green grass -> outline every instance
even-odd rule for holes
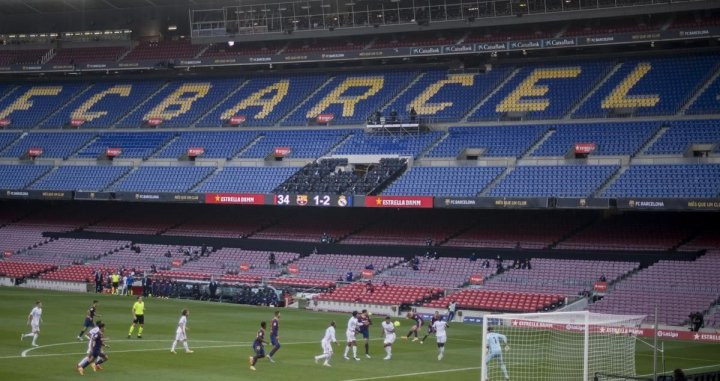
[[[143,339],[126,340],[133,298],[116,296],[99,296],[98,311],[107,325],[106,335],[110,340],[109,360],[102,372],[95,374],[88,368],[85,378],[100,378],[104,380],[141,380],[145,381],[174,380],[254,380],[313,381],[363,379],[440,380],[451,379],[455,381],[479,380],[480,347],[481,333],[477,325],[454,324],[448,331],[449,338],[445,360],[438,362],[433,338],[423,345],[399,340],[395,343],[392,361],[384,361],[378,321],[372,331],[371,353],[374,358],[348,362],[342,359],[344,330],[348,315],[291,310],[282,310],[280,337],[284,347],[277,353],[275,365],[261,359],[255,373],[248,369],[247,357],[252,354],[251,343],[261,320],[270,321],[273,309],[193,301],[148,299],[146,303],[146,325]],[[8,288],[0,288],[0,380],[58,380],[79,379],[74,367],[86,350],[86,343],[75,343],[86,310],[95,295]],[[720,345],[669,341],[665,343],[667,369],[703,367],[720,364]],[[332,369],[314,364],[313,356],[321,352],[320,340],[330,320],[338,321],[337,338],[341,341],[332,360]],[[30,339],[19,342],[19,334],[28,330],[25,320],[36,299],[43,301],[43,322],[37,348],[26,353],[26,358],[20,354],[30,348]],[[189,343],[196,353],[188,355],[179,350],[177,356],[168,353],[181,308],[190,308],[188,328]],[[642,374],[651,372],[652,353],[647,347],[638,345],[637,370]],[[399,334],[404,336],[411,323],[402,318]],[[395,377],[414,373],[411,377]]]

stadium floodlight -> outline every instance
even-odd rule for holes
[[[619,375],[630,378],[636,376],[635,358],[636,344],[635,335],[640,332],[640,325],[645,317],[644,315],[614,315],[595,313],[584,311],[487,315],[483,316],[481,377],[481,381],[510,379],[520,381],[592,381],[596,375],[603,374]]]
[[[233,47],[235,43],[235,41],[231,40],[230,40],[227,42],[229,47]]]

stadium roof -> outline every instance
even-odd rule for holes
[[[228,0],[0,0],[0,14],[7,16],[14,15],[58,13],[90,11],[156,7],[212,7],[230,5],[237,5],[238,1]]]

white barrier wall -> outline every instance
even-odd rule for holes
[[[87,283],[81,282],[75,282],[57,281],[51,280],[29,279],[24,283],[20,285],[20,287],[27,288],[40,289],[44,289],[58,291],[81,292],[88,292],[88,287]]]
[[[14,279],[12,278],[4,277],[0,277],[0,286],[7,286],[9,287],[14,285]]]
[[[353,311],[360,311],[365,309],[374,314],[393,316],[398,316],[399,305],[386,305],[370,304],[329,301],[313,301],[310,302],[309,309],[316,311],[337,312],[344,312],[349,313]]]

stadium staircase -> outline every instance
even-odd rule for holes
[[[243,82],[232,91],[228,92],[228,94],[217,102],[216,102],[214,106],[210,107],[207,112],[203,114],[190,125],[190,127],[197,127],[197,124],[202,121],[214,112],[229,99],[235,95],[239,91],[245,87],[250,81],[249,79]]]
[[[601,197],[606,190],[624,173],[629,169],[629,165],[623,165],[599,187],[597,191],[592,195],[596,197]]]
[[[8,91],[4,94],[0,94],[0,102],[1,102],[7,97],[11,95],[19,86],[14,86],[7,90]]]
[[[716,69],[705,81],[700,83],[699,87],[683,106],[678,111],[677,115],[684,115],[685,113],[706,90],[720,77],[720,64]]]
[[[352,138],[354,134],[353,133],[349,133],[342,139],[328,150],[326,156],[331,156],[338,148],[343,146],[346,142]]]
[[[667,131],[670,127],[666,126],[663,126],[658,129],[655,133],[644,145],[640,147],[636,153],[633,156],[643,155],[646,151],[656,143],[658,139],[660,139]]]
[[[217,167],[212,171],[205,176],[201,178],[201,179],[191,186],[187,188],[189,192],[194,190],[203,184],[208,179],[213,177],[224,168],[222,167]],[[169,228],[165,230],[169,230]]]
[[[6,151],[11,150],[13,146],[17,144],[20,141],[29,133],[26,132],[21,133],[23,134],[18,134],[15,139],[10,142],[6,145],[4,149],[0,149],[0,154],[1,154]]]
[[[131,176],[134,172],[138,170],[138,166],[136,166],[118,178],[113,182],[109,184],[106,188],[102,189],[102,191],[106,191],[113,188],[114,185],[122,183],[127,177]]]
[[[504,171],[479,192],[478,191],[478,196],[487,196],[492,189],[499,183],[503,181],[514,169],[516,167],[512,166],[508,166]]]
[[[544,144],[546,140],[550,138],[554,135],[556,131],[554,128],[550,128],[534,143],[520,156],[520,160],[529,158],[531,154],[535,152],[536,149]]]
[[[599,77],[601,78],[578,102],[571,107],[567,113],[563,118],[565,120],[571,120],[576,111],[602,87],[609,79],[613,77],[616,72],[622,67],[622,63],[615,63],[613,67],[603,76]]]
[[[283,116],[279,119],[275,125],[277,127],[283,126],[283,124],[286,120],[288,118],[307,103],[311,99],[317,94],[321,91],[325,89],[330,83],[334,81],[335,76],[329,76],[325,82],[321,84],[318,88],[307,96]]]
[[[233,158],[237,158],[239,157],[248,150],[250,149],[256,144],[263,139],[264,136],[259,134],[258,136],[257,136],[245,146],[238,150],[233,156]]]
[[[47,116],[36,123],[35,130],[39,126],[43,125],[48,121],[57,113],[62,110],[65,106],[71,104],[78,98],[93,88],[95,84],[91,84],[86,86],[86,87],[79,91],[73,96],[57,106],[56,108],[46,115]],[[61,125],[56,127],[62,127]]]
[[[491,91],[465,114],[459,123],[467,123],[469,117],[475,114],[477,110],[481,108],[486,102],[494,97],[496,93],[502,90],[508,82],[510,82],[521,70],[521,68],[514,68],[507,76],[504,80],[500,81],[496,87]]]
[[[412,80],[403,87],[400,88],[403,90],[398,91],[395,96],[391,97],[389,101],[385,103],[386,104],[379,109],[383,114],[383,115],[387,114],[387,108],[395,102],[399,98],[409,91],[412,87],[426,75],[426,72],[419,72]],[[405,115],[403,114],[408,111],[404,110],[395,110],[400,115]]]
[[[147,98],[137,104],[131,109],[122,117],[115,122],[110,128],[117,128],[124,121],[151,100],[157,96],[161,92],[171,84],[171,82],[166,82],[157,88],[154,92],[147,96]],[[141,127],[139,126],[133,126],[136,127]]]
[[[447,139],[451,132],[447,132],[442,135],[442,136],[432,143],[427,146],[424,150],[420,152],[420,154],[416,157],[421,158],[425,157],[426,154],[430,152],[436,147],[442,143],[443,141]]]

